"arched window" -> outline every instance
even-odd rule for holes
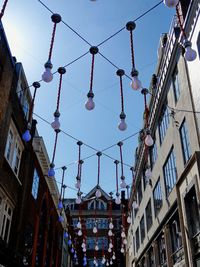
[[[88,209],[91,210],[97,209],[98,210],[105,210],[107,209],[107,205],[103,200],[99,199],[100,200],[92,200],[92,201],[88,203]]]
[[[96,206],[95,200],[94,200],[88,203],[88,209],[90,210],[94,210]]]

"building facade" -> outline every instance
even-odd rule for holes
[[[24,71],[21,63],[17,63],[15,58],[12,57],[2,24],[0,23],[0,96],[0,201],[0,267],[23,266],[48,266],[54,267],[67,266],[65,259],[68,252],[66,249],[66,240],[62,237],[67,223],[65,214],[62,223],[58,221],[60,213],[57,208],[59,197],[59,192],[55,180],[47,177],[47,171],[49,167],[49,159],[42,139],[38,134],[36,128],[36,121],[32,120],[31,134],[33,138],[27,143],[23,141],[22,135],[27,128],[27,123],[32,99]]]
[[[185,52],[181,44],[183,38],[176,15],[174,18],[169,33],[161,36],[158,52],[158,61],[156,71],[150,86],[151,98],[149,102],[149,128],[154,141],[153,147],[147,148],[144,141],[144,133],[142,130],[139,138],[139,144],[135,154],[135,182],[132,188],[130,204],[132,208],[132,223],[129,228],[126,255],[127,266],[149,267],[154,266],[200,266],[200,211],[199,206],[200,196],[199,192],[200,184],[199,179],[200,175],[199,156],[199,117],[196,112],[200,110],[198,89],[199,81],[199,73],[198,69],[199,63],[199,23],[200,2],[196,0],[192,1],[179,1],[178,8],[180,12],[186,34],[192,41],[193,47],[197,52],[197,59],[192,62],[187,62],[184,57]],[[147,177],[147,171],[150,167],[151,175]]]
[[[121,245],[122,237],[121,239],[122,225],[127,230],[126,214],[127,208],[127,201],[125,198],[125,190],[122,194],[122,205],[117,205],[111,195],[109,195],[100,188],[101,192],[101,197],[96,199],[95,194],[97,188],[95,187],[84,197],[82,199],[82,203],[78,205],[74,199],[66,199],[64,203],[69,224],[69,232],[70,236],[73,241],[73,245],[77,255],[73,263],[78,266],[83,266],[83,261],[84,255],[87,259],[86,266],[98,266],[93,263],[95,259],[99,267],[100,266],[125,266],[125,260],[124,253],[121,253]],[[86,244],[84,253],[82,245],[84,243]],[[79,230],[81,230],[83,234],[79,235]],[[105,255],[105,261],[103,264],[102,262]],[[112,221],[113,227],[109,227]],[[79,222],[81,222],[81,228],[79,227]],[[97,232],[93,231],[96,227]],[[112,230],[112,234],[108,233]],[[95,249],[97,245],[99,249]]]

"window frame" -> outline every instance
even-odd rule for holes
[[[146,222],[147,232],[149,231],[153,223],[152,207],[151,204],[151,198],[150,198],[146,206],[145,211]],[[148,212],[148,208],[150,207],[151,222],[149,225],[149,223],[148,214],[149,216]]]
[[[167,132],[168,126],[169,128],[170,121],[169,110],[167,106],[167,103],[163,105],[161,114],[163,114],[160,117],[158,125],[159,133],[160,144],[161,146],[163,142]]]
[[[184,120],[182,122],[180,127],[179,128],[179,132],[181,144],[183,159],[185,165],[189,160],[190,159],[192,154],[191,151],[189,135],[188,127],[187,126],[186,120],[184,117]]]
[[[172,84],[174,96],[175,103],[177,103],[180,97],[180,89],[179,74],[177,64],[172,74]]]
[[[153,190],[153,194],[154,210],[155,216],[156,218],[159,213],[163,205],[162,189],[161,186],[160,177],[159,177],[157,182],[156,183],[156,184]],[[155,202],[157,199],[155,198],[155,194],[159,195],[160,197],[161,195],[161,204],[159,209],[156,209],[156,205]]]
[[[145,222],[144,213],[142,217],[141,216],[140,225],[140,234],[141,244],[142,244],[144,240],[146,235],[145,226]]]

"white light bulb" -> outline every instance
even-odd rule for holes
[[[133,201],[133,207],[134,209],[138,209],[138,205],[136,201]]]
[[[122,181],[121,179],[120,187],[123,188],[121,189],[126,188],[126,183],[124,179]]]
[[[124,245],[128,244],[127,243],[127,239],[124,239],[123,242]]]
[[[121,204],[121,200],[119,196],[115,199],[115,203],[118,205]]]
[[[151,169],[149,168],[145,171],[145,175],[147,179],[150,179],[152,175]]]
[[[93,110],[95,108],[95,104],[92,97],[89,97],[86,103],[85,104],[86,109],[89,110]]]
[[[103,264],[105,264],[106,261],[104,257],[103,256],[102,263]]]
[[[118,129],[122,131],[126,130],[127,129],[127,125],[125,121],[125,119],[121,119],[120,123],[118,125]]]
[[[77,228],[81,229],[82,225],[81,227],[81,223],[82,222],[78,221],[77,226]]]
[[[127,218],[127,223],[129,223],[130,225],[131,221],[131,217],[130,214]]]
[[[121,249],[121,253],[124,253],[124,248],[122,247]]]
[[[154,140],[152,138],[150,134],[146,134],[148,135],[145,137],[145,144],[149,147],[153,145],[154,144]]]
[[[113,261],[111,259],[110,264],[111,265],[113,265]]]
[[[106,266],[109,266],[109,262],[107,260]]]
[[[112,250],[109,246],[108,251],[110,254],[112,251]]]
[[[96,251],[100,250],[99,249],[98,245],[96,245],[95,248]]]
[[[164,0],[164,4],[169,7],[172,8],[172,7],[176,7],[177,3],[178,5],[179,0]]]
[[[86,252],[86,248],[83,248],[83,252]]]
[[[96,260],[93,261],[94,265],[96,265]]]
[[[80,189],[81,185],[80,179],[79,181],[78,179],[75,185],[76,188],[79,189]]]
[[[112,259],[115,260],[116,258],[115,254],[113,254]]]
[[[112,222],[110,222],[109,225],[109,229],[113,229],[114,227],[114,226]]]
[[[55,130],[61,129],[60,128],[60,126],[59,117],[54,117],[54,120],[51,124],[52,128]]]
[[[81,246],[83,248],[85,248],[85,243],[83,242]]]
[[[43,74],[42,75],[42,79],[44,82],[48,82],[47,83],[52,81],[53,79],[53,75],[51,71],[51,68],[45,68],[45,70]]]
[[[76,204],[80,204],[81,202],[81,198],[79,196],[76,200]]]
[[[142,86],[141,82],[138,78],[138,76],[133,76],[131,84],[132,89],[137,90],[139,90]]]
[[[113,248],[113,244],[111,243],[109,243],[109,247],[112,249]]]
[[[197,54],[195,50],[194,50],[189,46],[185,48],[185,55],[184,56],[186,60],[190,62],[195,60],[197,56]]]
[[[108,236],[112,236],[113,235],[112,230],[109,230],[108,232]]]
[[[82,236],[82,233],[81,229],[79,229],[78,234],[78,236]]]
[[[126,236],[124,231],[122,231],[121,236],[123,238],[127,237]]]
[[[98,198],[102,197],[100,196],[102,195],[100,190],[98,188],[95,194],[96,197]]]
[[[93,231],[93,233],[97,233],[97,231],[98,231],[96,226],[94,226]]]

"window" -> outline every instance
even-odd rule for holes
[[[10,201],[9,200],[7,196],[0,191],[0,236],[7,244],[9,240],[9,239],[11,224],[13,212],[13,208]]]
[[[163,235],[159,237],[158,242],[158,246],[159,258],[159,262],[161,266],[166,266],[165,264],[167,260],[166,257],[166,253],[165,244],[164,235]]]
[[[147,231],[149,230],[152,225],[152,214],[151,203],[151,199],[150,199],[146,207],[146,217]]]
[[[137,228],[136,233],[136,253],[139,249],[140,245],[139,232],[139,228]]]
[[[198,35],[197,42],[197,46],[199,57],[200,59],[200,32]]]
[[[156,217],[159,212],[162,206],[162,194],[160,182],[160,179],[159,179],[153,191],[154,208],[155,212],[155,215]]]
[[[141,220],[140,223],[140,229],[141,239],[141,243],[142,243],[145,237],[145,228],[144,215],[143,215]]]
[[[149,265],[149,267],[154,267],[155,265],[155,259],[153,249],[153,247],[151,247],[148,253]]]
[[[182,254],[180,253],[180,249],[182,246],[182,242],[180,226],[178,214],[176,214],[172,221],[170,223],[170,233],[172,248],[172,253],[173,263],[179,262],[181,259]]]
[[[32,196],[35,198],[33,199],[37,199],[39,186],[39,176],[36,169],[35,168],[34,173],[32,187]]]
[[[98,223],[98,229],[108,229],[108,219],[106,218],[99,218],[97,219]]]
[[[173,148],[172,148],[167,159],[165,164],[164,165],[163,169],[164,175],[165,184],[166,188],[166,195],[168,196],[169,194],[172,190],[176,182],[177,177],[176,168],[176,161],[174,153]]]
[[[105,237],[99,237],[97,243],[98,241],[98,244],[99,250],[103,248],[107,250],[108,248],[108,239]],[[86,239],[87,249],[90,250],[94,250],[96,243],[96,237],[89,237]]]
[[[22,154],[23,149],[23,145],[16,128],[14,125],[14,124],[11,120],[11,123],[8,134],[7,139],[5,151],[5,157],[9,163],[17,177],[18,175],[20,166],[20,162]]]
[[[28,90],[25,89],[26,86],[23,86],[20,80],[18,83],[17,90],[17,94],[21,105],[24,113],[24,117],[28,120],[30,105],[31,101]]]
[[[95,219],[91,218],[87,218],[86,221],[86,229],[92,229],[94,225],[95,221]]]
[[[157,155],[158,157],[157,153],[157,149],[156,140],[155,140],[153,145],[154,146],[150,147],[150,159],[151,167],[152,169],[157,159]]]
[[[174,94],[175,102],[177,102],[180,96],[180,92],[179,79],[177,65],[172,75],[172,82],[173,90]]]
[[[199,205],[197,201],[195,186],[194,185],[186,195],[184,201],[185,199],[185,203],[187,222],[189,230],[189,236],[192,237],[196,235],[196,234],[200,232],[200,220],[199,209]]]
[[[159,122],[159,129],[160,141],[161,145],[163,141],[166,134],[167,128],[168,130],[169,122],[169,113],[168,109],[166,105],[165,104],[162,110],[162,114]]]
[[[184,120],[179,130],[181,142],[182,148],[183,157],[184,161],[184,164],[186,164],[189,159],[191,155],[189,139],[188,133],[188,129],[186,123],[186,121]]]
[[[138,199],[139,205],[141,203],[142,199],[142,188],[141,179],[140,182],[139,182],[137,190],[138,190]]]
[[[99,199],[100,200],[94,200],[88,203],[88,209],[93,210],[95,209],[100,210],[105,210],[107,209],[107,205],[104,201]]]

